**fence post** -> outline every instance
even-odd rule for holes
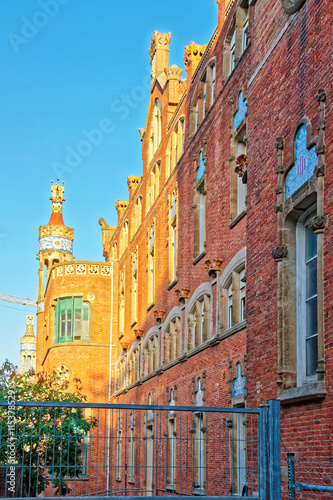
[[[267,413],[267,484],[268,500],[281,500],[281,467],[280,444],[281,439],[280,420],[280,401],[274,400],[268,400],[267,403],[268,408]]]
[[[293,453],[288,452],[287,454],[288,474],[288,500],[295,500],[295,490],[293,486],[294,486],[295,482],[295,454]]]

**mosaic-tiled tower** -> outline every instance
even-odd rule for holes
[[[38,311],[43,310],[44,282],[46,267],[46,283],[49,276],[49,270],[54,264],[73,259],[72,253],[73,251],[73,236],[74,230],[66,226],[63,221],[62,212],[62,205],[65,200],[63,196],[64,192],[64,183],[60,184],[58,178],[56,183],[51,182],[51,189],[52,213],[48,224],[39,228],[39,251],[38,255],[39,261],[39,278],[38,301]]]
[[[34,316],[27,315],[26,318],[27,322],[25,336],[21,337],[20,354],[21,363],[20,364],[20,369],[21,373],[25,373],[30,371],[31,369],[35,369],[36,363],[36,338],[33,331]]]

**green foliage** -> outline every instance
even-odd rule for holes
[[[22,467],[22,496],[35,496],[41,493],[52,482],[57,494],[68,495],[71,491],[68,485],[68,479],[79,476],[83,471],[82,454],[81,445],[91,429],[97,425],[97,420],[93,417],[85,415],[85,410],[81,408],[43,407],[34,406],[30,407],[19,406],[19,401],[33,401],[83,403],[87,398],[81,394],[80,380],[74,380],[74,389],[70,390],[68,382],[62,380],[57,372],[35,374],[31,373],[22,375],[14,371],[10,372],[7,365],[0,368],[0,378],[2,369],[6,373],[1,381],[0,390],[0,401],[15,401],[15,404],[0,408],[0,465],[17,465]],[[15,450],[15,454],[10,454],[8,444]]]

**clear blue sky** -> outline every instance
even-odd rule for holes
[[[1,0],[0,5],[0,59],[2,66],[0,85],[1,114],[0,123],[0,164],[1,171],[0,224],[0,252],[1,258],[0,293],[37,299],[38,270],[38,226],[48,224],[51,209],[50,194],[50,179],[65,180],[65,201],[63,213],[65,224],[74,228],[74,255],[76,259],[103,260],[100,228],[97,220],[102,217],[110,224],[116,224],[115,200],[128,198],[126,179],[129,174],[142,175],[141,144],[137,128],[144,127],[149,93],[150,60],[148,50],[154,30],[173,33],[170,48],[170,63],[183,67],[184,47],[192,41],[201,44],[207,43],[217,23],[217,6],[214,0],[126,1],[102,0]],[[25,330],[25,315],[35,313],[34,309],[0,301],[0,365],[7,357],[14,363],[19,363],[19,341]],[[102,119],[110,120],[108,132],[95,137],[95,145],[81,150],[82,155],[66,163],[66,155],[78,146],[88,132],[99,127]],[[120,101],[127,102],[121,109]]]

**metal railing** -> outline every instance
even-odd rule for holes
[[[316,460],[307,459],[303,457],[300,459],[296,459],[294,453],[287,453],[288,473],[288,496],[289,500],[295,500],[298,498],[296,492],[307,492],[300,498],[314,499],[319,500],[333,499],[333,457],[329,458],[325,458],[320,461]]]
[[[0,498],[21,497],[33,498],[37,495],[56,497],[63,495],[73,497],[134,496],[216,497],[227,499],[244,496],[259,500],[265,500],[265,408],[254,409],[143,405],[120,405],[41,402],[18,402],[11,411],[7,402],[0,402]]]

